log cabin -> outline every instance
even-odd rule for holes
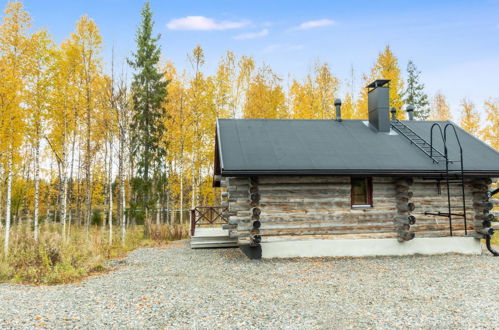
[[[336,112],[335,120],[217,119],[213,186],[222,188],[223,205],[227,207],[228,224],[224,225],[231,237],[236,238],[240,248],[251,258],[266,258],[435,254],[451,253],[478,254],[482,252],[481,239],[493,235],[493,216],[490,211],[497,200],[490,198],[489,188],[493,178],[499,177],[499,153],[451,121],[431,121],[413,120],[413,106],[406,106],[409,120],[396,120],[396,108],[389,109],[389,80],[377,80],[368,85],[368,120],[341,120],[341,100],[335,100]]]

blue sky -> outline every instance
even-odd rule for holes
[[[391,46],[404,70],[408,60],[412,59],[422,72],[427,91],[431,95],[440,90],[447,96],[456,115],[460,98],[468,97],[480,107],[487,97],[499,97],[499,0],[477,1],[286,1],[186,1],[169,1],[151,0],[157,32],[162,34],[161,45],[164,56],[174,61],[177,67],[188,69],[186,55],[197,44],[202,44],[206,55],[206,71],[212,72],[219,58],[229,49],[240,55],[251,55],[260,63],[265,62],[284,78],[302,78],[317,59],[330,64],[335,75],[344,81],[350,77],[350,71],[353,66],[359,88],[361,74],[368,71],[379,53],[387,44]],[[134,38],[143,1],[129,0],[89,0],[85,1],[27,0],[23,2],[33,18],[35,27],[46,27],[58,43],[74,31],[74,24],[83,13],[95,19],[103,35],[105,46],[104,58],[109,62],[113,43],[117,57],[123,59],[134,49]]]

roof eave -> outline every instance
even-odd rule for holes
[[[224,176],[268,176],[272,175],[279,176],[291,176],[295,175],[304,176],[321,175],[344,176],[403,176],[426,177],[440,177],[445,176],[445,170],[226,170],[222,168],[221,175]],[[464,171],[465,176],[499,177],[499,170],[495,171],[488,171]]]

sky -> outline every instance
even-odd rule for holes
[[[206,71],[212,74],[220,57],[229,49],[240,55],[253,56],[258,63],[267,63],[285,80],[303,78],[317,60],[329,63],[334,75],[340,78],[344,91],[353,69],[356,89],[361,88],[361,73],[368,73],[378,54],[389,44],[404,72],[409,60],[413,60],[422,73],[421,78],[430,96],[439,90],[446,95],[456,118],[460,101],[464,96],[474,102],[480,111],[484,100],[490,97],[499,98],[499,0],[471,1],[389,1],[259,1],[225,1],[151,0],[155,23],[155,32],[161,34],[160,43],[164,57],[173,61],[178,68],[189,70],[187,55],[198,43],[203,47],[206,57]],[[135,48],[135,33],[140,17],[143,0],[27,0],[23,3],[32,16],[34,27],[46,27],[57,42],[64,40],[74,29],[75,23],[81,15],[87,14],[96,21],[102,33],[105,47],[104,58],[109,64],[113,47],[117,62],[122,62]]]

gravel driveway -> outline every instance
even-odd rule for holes
[[[499,259],[486,254],[476,257],[452,255],[448,256],[353,259],[299,259],[263,261],[249,260],[237,249],[192,250],[184,242],[171,245],[164,249],[141,249],[133,252],[112,272],[91,278],[81,283],[50,287],[36,287],[0,284],[0,328],[34,327],[65,328],[214,328],[218,327],[229,328],[390,328],[421,327],[444,328],[499,328]]]

